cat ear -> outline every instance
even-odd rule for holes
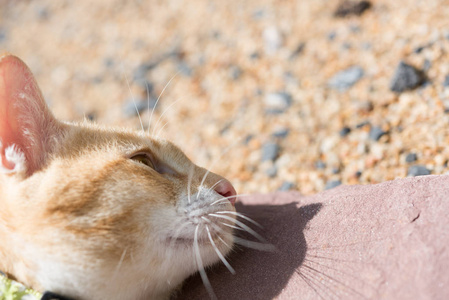
[[[60,126],[57,120],[53,117],[44,100],[41,92],[33,75],[26,65],[18,58],[12,55],[7,54],[0,57],[0,172],[5,173],[16,173],[26,175],[30,175],[42,168],[55,137],[60,131]]]

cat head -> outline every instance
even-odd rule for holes
[[[0,244],[0,269],[26,284],[41,290],[50,290],[63,295],[81,298],[135,299],[147,295],[159,296],[171,290],[190,274],[219,260],[219,255],[226,255],[233,245],[234,205],[236,193],[229,181],[192,163],[180,149],[169,141],[151,138],[146,132],[106,128],[89,122],[71,123],[58,121],[49,110],[30,70],[19,58],[6,54],[0,60],[0,207],[0,238],[9,242]]]

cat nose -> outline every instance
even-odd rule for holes
[[[214,188],[215,192],[228,199],[234,207],[237,196],[237,195],[236,191],[232,185],[228,180],[224,179],[222,179]]]

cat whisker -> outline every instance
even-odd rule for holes
[[[167,83],[164,87],[157,99],[151,113],[149,120],[148,129],[148,134],[150,131],[151,122],[153,115],[153,114],[160,99],[162,95],[171,82],[180,72],[179,70]],[[148,86],[147,84],[147,88],[148,90]],[[149,95],[148,96],[149,98]]]
[[[220,215],[212,213],[210,214],[208,214],[208,215],[219,218],[225,219],[235,223],[237,225],[255,237],[262,242],[266,242],[266,240],[259,234],[245,224],[241,222],[240,221],[228,216]]]
[[[203,187],[203,185],[207,177],[216,163],[218,163],[222,157],[224,155],[233,147],[243,140],[243,138],[240,138],[223,150],[219,157],[216,158],[206,172],[202,179],[201,184],[200,182],[200,187]],[[199,198],[201,191],[197,193],[197,199]]]
[[[221,222],[219,222],[223,225],[237,230],[240,230],[245,231],[245,230],[237,226]]]
[[[257,222],[246,216],[241,213],[233,211],[220,211],[215,213],[220,214],[232,214],[244,219],[248,221],[262,229],[264,227]]]
[[[181,98],[177,100],[170,104],[162,113],[159,117],[159,118],[154,127],[151,135],[154,136],[155,131],[157,127],[157,126],[161,120],[162,118],[169,109],[175,104],[181,100],[185,99],[186,98]]]
[[[266,243],[255,242],[240,238],[241,237],[234,236],[234,243],[238,244],[245,247],[262,251],[275,251],[276,249],[276,247],[274,245]]]
[[[188,177],[187,189],[188,191],[188,202],[190,205],[191,201],[191,186],[194,170],[194,166],[192,165],[189,170]]]
[[[177,229],[175,233],[171,238],[171,240],[169,246],[170,252],[173,248],[173,246],[176,241],[176,240],[180,234],[183,229],[189,225],[189,223],[187,222],[183,224],[178,228]]]
[[[167,126],[169,122],[167,121],[158,131],[158,132],[155,137],[157,140],[159,137],[159,136],[162,132],[162,131],[166,126],[166,124]]]
[[[209,188],[207,192],[205,193],[205,197],[207,197],[211,191],[212,191],[214,187],[218,185],[218,184],[224,180],[225,179],[220,179],[222,180],[217,181],[213,186]]]
[[[206,228],[208,235],[209,239],[215,251],[223,263],[228,269],[232,274],[233,274],[237,273],[235,271],[222,254],[219,250],[212,238],[210,231],[208,226],[206,224]]]
[[[137,114],[139,119],[142,131],[143,132],[145,132],[141,117],[135,101],[135,99],[132,93],[130,86],[129,81],[125,73],[124,74],[124,75],[127,85],[129,91],[135,108]]]
[[[113,277],[114,278],[115,278],[120,270],[122,264],[126,254],[127,250],[127,248],[125,248],[121,256],[117,266],[114,272]]]
[[[199,248],[198,237],[199,223],[196,227],[194,235],[194,249],[196,260],[200,275],[202,279],[203,283],[207,290],[211,299],[217,299],[206,273],[202,260]]]
[[[223,197],[211,203],[210,206],[212,206],[224,201],[225,201],[231,198],[236,198],[236,199],[240,197],[247,197],[252,195],[249,194],[241,194],[232,196],[224,197]]]

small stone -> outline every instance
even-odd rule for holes
[[[372,126],[369,132],[369,138],[375,141],[378,141],[381,137],[387,133],[381,127],[377,126]]]
[[[138,115],[138,113],[140,113],[145,110],[148,109],[148,101],[145,99],[135,99],[129,98],[125,103],[123,107],[123,112],[126,117],[134,117]],[[156,101],[154,99],[150,99],[150,103],[149,107],[151,110],[154,106]]]
[[[331,32],[327,34],[327,39],[330,41],[334,41],[337,36],[337,33],[334,31]]]
[[[274,166],[272,166],[265,171],[266,175],[271,178],[274,178],[277,174],[278,170],[276,166],[272,165]]]
[[[340,130],[339,135],[342,137],[344,137],[348,135],[351,131],[352,130],[348,127],[344,127]]]
[[[315,162],[315,167],[318,169],[324,169],[326,168],[326,164],[322,161],[320,160]]]
[[[254,53],[250,54],[250,58],[251,60],[255,60],[260,58],[260,54],[257,52],[252,52]]]
[[[409,167],[408,172],[408,176],[420,176],[429,175],[431,174],[430,170],[425,167],[425,166],[420,165],[417,165]]]
[[[262,161],[267,161],[271,160],[272,161],[276,160],[279,155],[280,149],[279,145],[275,143],[269,142],[262,146]]]
[[[305,48],[305,44],[304,42],[300,42],[297,47],[296,47],[294,51],[293,50],[290,56],[290,59],[294,59],[295,58],[303,52]]]
[[[288,128],[284,128],[280,129],[272,133],[272,136],[278,138],[282,138],[282,139],[287,137],[290,131]]]
[[[445,87],[449,87],[449,75],[447,75],[446,74],[445,79],[443,83],[444,88]]]
[[[278,190],[279,191],[288,191],[294,188],[294,183],[288,181],[284,181]]]
[[[364,72],[362,68],[358,66],[354,66],[347,69],[338,72],[330,79],[328,83],[330,87],[341,90],[345,90],[351,87],[352,86],[362,78],[364,74]]]
[[[394,92],[399,93],[409,90],[413,89],[420,85],[424,82],[425,77],[423,72],[410,65],[405,63],[401,61],[396,69],[395,73],[392,79],[390,86],[390,90]]]
[[[407,163],[411,163],[416,161],[417,159],[417,155],[414,153],[410,153],[406,155],[405,160]]]
[[[369,121],[364,121],[356,125],[356,128],[359,129],[364,127],[371,124],[370,123]]]
[[[234,65],[229,68],[229,76],[232,80],[236,80],[239,79],[242,73],[242,71],[240,67]]]
[[[182,61],[178,63],[178,70],[180,73],[181,74],[188,77],[191,77],[193,73],[193,70],[186,62]]]
[[[265,50],[267,54],[273,54],[278,50],[279,50],[283,43],[282,35],[276,27],[269,27],[264,30],[263,35],[264,42],[265,46]]]
[[[271,93],[267,94],[264,100],[267,108],[266,111],[268,113],[276,114],[284,112],[291,106],[292,100],[291,95],[287,93],[283,92],[278,92],[274,93]]]
[[[354,15],[359,16],[372,6],[370,1],[342,1],[338,6],[334,13],[335,18],[336,17],[344,17]]]
[[[423,65],[422,69],[425,71],[427,71],[431,68],[432,64],[430,60],[429,59],[425,59]]]
[[[342,184],[343,183],[339,180],[331,180],[333,181],[328,181],[325,186],[325,190],[328,190],[336,187]]]

